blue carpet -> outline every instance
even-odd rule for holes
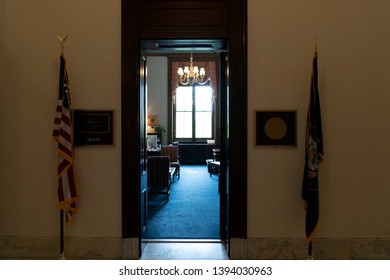
[[[147,238],[188,239],[215,239],[219,238],[219,205],[218,182],[218,176],[213,174],[210,178],[206,165],[182,165],[181,170],[181,175],[179,180],[175,179],[171,186],[171,193],[169,201],[167,203],[164,196],[149,196],[148,207],[148,220],[146,233]]]

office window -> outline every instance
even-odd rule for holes
[[[175,133],[174,138],[177,140],[181,140],[195,142],[214,138],[213,137],[213,121],[214,117],[212,88],[208,85],[194,85],[190,86],[179,86],[176,90],[176,100],[174,108],[174,123]]]

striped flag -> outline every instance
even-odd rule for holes
[[[60,62],[59,94],[55,120],[55,126],[53,132],[53,138],[58,144],[58,157],[59,161],[58,166],[58,197],[57,206],[59,209],[64,211],[66,219],[66,224],[70,223],[74,214],[77,210],[76,202],[78,198],[73,167],[74,159],[72,128],[72,120],[71,101],[68,76],[66,68],[66,63],[65,58],[61,54]]]
[[[318,229],[319,211],[319,187],[318,174],[319,166],[323,159],[324,154],[323,150],[322,127],[321,120],[320,103],[318,87],[318,74],[317,65],[318,55],[316,50],[315,52],[313,62],[313,67],[311,81],[310,98],[307,116],[306,131],[305,158],[305,163],[302,187],[302,197],[306,211],[306,225],[305,227],[307,242],[310,243],[314,237]]]

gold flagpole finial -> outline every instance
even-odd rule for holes
[[[67,35],[63,38],[58,35],[57,36],[58,40],[59,39],[61,46],[61,55],[64,55],[64,51],[65,43],[68,37],[68,35]]]

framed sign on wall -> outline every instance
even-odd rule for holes
[[[113,115],[114,115],[112,110],[73,110],[74,126],[74,143],[76,146],[91,145],[114,145],[113,136]]]
[[[255,111],[255,141],[256,145],[260,145],[277,146],[281,145],[290,146],[296,146],[296,110],[285,110],[281,111]]]

